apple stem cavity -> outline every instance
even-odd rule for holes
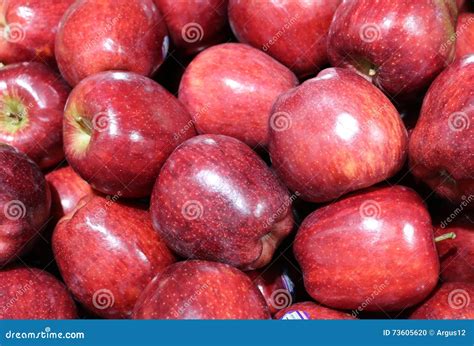
[[[1,116],[0,122],[3,123],[4,129],[8,131],[13,133],[21,129],[27,122],[27,109],[24,105],[20,99],[6,95],[0,101],[3,106],[1,112],[2,118]]]
[[[75,120],[83,132],[84,132],[88,135],[91,136],[93,132],[93,126],[90,120],[79,116],[80,117],[76,117]]]
[[[439,236],[435,238],[435,241],[436,243],[439,242],[449,239],[454,239],[456,238],[456,234],[454,232],[450,232]]]

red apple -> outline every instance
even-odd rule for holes
[[[104,318],[125,318],[130,317],[138,296],[155,275],[174,261],[174,257],[164,243],[153,229],[148,212],[136,206],[122,204],[118,202],[120,195],[107,198],[92,196],[82,200],[76,211],[67,215],[59,221],[53,234],[53,251],[63,279],[77,300],[90,311]]]
[[[434,241],[430,217],[420,197],[410,189],[399,186],[362,191],[311,213],[303,222],[297,234],[293,249],[297,260],[302,268],[306,290],[315,300],[327,306],[339,309],[354,309],[370,311],[391,311],[402,310],[423,300],[437,284],[439,271],[439,262]]]
[[[474,283],[474,223],[466,219],[461,219],[451,224],[442,223],[435,231],[435,235],[440,237],[451,232],[455,233],[455,238],[442,240],[436,243],[441,263],[441,269],[440,276],[443,281],[448,282],[467,282]],[[474,201],[474,195],[471,200]]]
[[[171,38],[176,48],[186,55],[194,54],[212,45],[225,41],[229,35],[229,31],[227,21],[227,4],[228,0],[189,0],[185,1],[167,0],[155,0],[156,5],[163,15]]]
[[[454,57],[455,52],[454,45],[449,42],[455,31],[457,9],[454,1],[428,1],[424,0],[402,1],[384,1],[360,0],[358,1],[345,1],[338,7],[329,30],[328,43],[328,55],[332,65],[352,68],[364,75],[380,88],[392,96],[412,96],[428,87],[433,80]]]
[[[410,167],[413,175],[426,183],[441,196],[457,204],[462,203],[463,199],[474,194],[474,179],[472,175],[474,168],[474,139],[473,135],[474,117],[474,83],[474,55],[469,55],[455,62],[439,75],[426,94],[423,104],[420,117],[410,139],[409,149]]]
[[[166,27],[162,17],[152,0],[78,0],[67,11],[61,21],[56,38],[56,57],[60,71],[64,77],[71,85],[75,85],[88,76],[107,70],[123,70],[135,72],[147,76],[153,74],[164,60],[168,50],[168,39]]]
[[[456,29],[456,57],[461,58],[469,54],[474,54],[474,13],[461,13],[459,16]]]
[[[197,56],[186,69],[179,88],[179,98],[183,103],[190,113],[199,133],[221,134],[231,136],[241,140],[252,147],[259,145],[266,145],[268,140],[268,118],[271,107],[278,95],[297,85],[298,81],[291,71],[264,53],[247,45],[232,43],[228,43],[209,48]]]
[[[0,14],[2,19],[0,26],[0,63],[9,64],[33,60],[46,63],[55,66],[54,49],[55,36],[59,25],[60,20],[67,9],[75,0],[56,0],[52,1],[36,0],[3,0],[0,4]]]
[[[291,190],[298,191],[303,199],[314,202],[323,202],[337,198],[348,192],[370,186],[392,176],[402,167],[406,156],[407,134],[398,112],[383,93],[361,77],[347,69],[330,68],[320,72],[317,77],[306,81],[301,86],[281,95],[272,107],[270,119],[270,140],[269,147],[272,163],[282,179]]]
[[[264,1],[258,0],[229,0],[229,19],[233,32],[239,41],[253,46],[264,51],[288,67],[299,76],[305,76],[313,74],[320,70],[321,66],[327,63],[327,36],[332,18],[341,0],[317,0],[313,1],[299,0]]]
[[[154,183],[162,165],[171,152],[183,141],[195,135],[194,127],[190,116],[176,98],[154,81],[138,74],[127,72],[103,72],[85,79],[72,91],[65,108],[64,137],[65,152],[69,163],[76,172],[94,188],[104,193],[113,195],[120,192],[123,197],[145,197],[150,195]]]
[[[302,302],[294,304],[286,308],[281,310],[275,315],[275,319],[286,320],[296,320],[300,319],[317,320],[344,320],[355,319],[347,313],[331,309],[325,307],[312,302]]]
[[[412,319],[428,319],[432,320],[449,319],[470,319],[470,320],[474,319],[474,303],[471,301],[474,297],[474,283],[449,282],[451,283],[445,283],[426,301],[413,312],[410,317]]]
[[[63,167],[51,172],[46,175],[46,179],[50,187],[52,200],[51,213],[55,220],[57,221],[65,215],[73,211],[76,207],[81,199],[93,193],[92,189],[87,182],[82,179],[70,166]]]
[[[266,319],[270,318],[265,301],[259,291],[245,274],[230,266],[221,263],[193,260],[173,264],[155,278],[147,287],[140,297],[134,310],[133,319]]]
[[[184,257],[211,260],[227,263],[247,270],[259,268],[269,263],[278,244],[291,232],[293,225],[291,202],[288,192],[262,160],[245,144],[233,138],[220,135],[201,135],[188,140],[174,151],[164,165],[154,187],[151,202],[151,211],[154,227],[162,235],[169,247]]]
[[[6,66],[0,69],[0,105],[1,109],[0,116],[0,141],[11,145],[24,152],[43,169],[56,165],[64,158],[62,135],[62,128],[63,110],[70,90],[68,85],[54,72],[44,65],[37,63],[20,63]]]
[[[24,267],[13,267],[0,270],[0,319],[72,319],[76,318],[76,307],[65,286],[49,273],[36,269]]]
[[[1,227],[0,240],[0,265],[6,264],[27,251],[39,233],[48,221],[51,201],[50,192],[45,179],[38,166],[25,155],[9,145],[0,144],[0,223]]]

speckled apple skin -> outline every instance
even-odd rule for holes
[[[57,225],[53,234],[53,249],[55,258],[66,285],[80,303],[90,311],[104,318],[130,318],[133,308],[141,292],[154,276],[176,259],[152,227],[148,212],[136,206],[122,204],[112,199],[95,196],[81,200],[77,210],[61,219]]]
[[[269,1],[253,0],[230,0],[228,9],[230,24],[235,35],[239,41],[250,45],[265,52],[282,63],[301,77],[307,76],[316,73],[327,61],[327,36],[334,13],[341,0],[316,0],[312,1],[298,0]]]
[[[108,71],[92,76],[84,80],[72,91],[65,108],[64,135],[64,143],[66,158],[74,170],[95,189],[101,192],[113,195],[120,192],[123,197],[139,198],[149,196],[161,167],[176,146],[196,134],[192,121],[186,110],[175,97],[154,81],[138,74],[127,72],[112,72]],[[95,126],[89,143],[85,151],[77,150],[76,135],[80,130],[74,118],[83,117],[89,119]]]
[[[426,183],[438,194],[457,204],[462,203],[464,199],[474,194],[474,181],[472,173],[474,169],[474,101],[474,55],[470,55],[452,64],[433,82],[424,99],[420,117],[411,136],[409,148],[410,169],[413,175]]]
[[[220,135],[201,135],[188,140],[175,150],[164,165],[154,188],[151,200],[151,212],[154,226],[173,250],[185,257],[224,262],[245,269],[256,269],[269,263],[278,244],[291,232],[293,225],[291,202],[288,192],[262,160],[245,144],[233,138]]]
[[[154,0],[159,10],[163,14],[171,39],[178,50],[186,55],[191,55],[200,52],[208,47],[226,40],[230,33],[227,22],[227,6],[228,0],[193,0],[189,1],[163,0]]]
[[[423,0],[403,1],[361,0],[359,1],[345,1],[337,9],[330,27],[328,38],[328,54],[331,65],[359,69],[363,74],[367,73],[361,66],[369,63],[375,67],[376,74],[371,77],[373,83],[390,95],[402,97],[410,96],[427,88],[433,80],[452,60],[455,54],[455,45],[450,43],[450,39],[455,33],[457,11],[455,3],[451,1],[429,1]]]
[[[119,70],[130,71],[148,76],[155,72],[167,55],[169,40],[165,23],[153,0],[78,0],[67,11],[61,21],[56,38],[56,48],[55,53],[59,69],[66,80],[73,86],[86,77],[107,70]]]
[[[264,298],[246,275],[235,268],[221,263],[194,260],[190,260],[171,265],[151,282],[140,297],[134,310],[133,319],[269,319],[270,317]]]
[[[51,65],[55,65],[54,47],[55,41],[55,36],[61,19],[66,10],[75,0],[56,0],[52,1],[36,0],[9,0],[0,2],[0,13],[5,22],[2,26],[3,29],[5,24],[11,26],[10,36],[0,35],[0,62],[4,64],[10,64],[33,60]]]
[[[339,309],[356,309],[364,303],[366,311],[389,311],[402,310],[423,300],[433,289],[438,281],[439,263],[434,240],[430,217],[420,197],[410,189],[400,186],[395,186],[364,191],[317,210],[306,218],[298,231],[293,248],[296,258],[302,269],[306,291],[317,301],[327,306]]]
[[[456,58],[461,58],[469,54],[474,54],[474,13],[465,12],[459,15],[457,24],[456,29],[456,42],[455,40],[456,48]]]
[[[435,320],[452,319],[456,320],[465,319],[474,319],[474,305],[472,301],[474,296],[474,283],[454,282],[442,284],[440,288],[435,291],[433,295],[416,309],[411,315],[409,319],[426,319]]]
[[[272,108],[269,150],[273,166],[285,184],[293,191],[298,191],[303,199],[314,202],[323,202],[331,200],[351,191],[367,187],[391,177],[401,168],[405,160],[407,148],[407,132],[395,108],[383,93],[360,76],[349,70],[337,68],[329,68],[320,72],[317,77],[306,81],[300,86],[279,96]]]
[[[454,232],[456,236],[455,239],[447,239],[437,242],[436,244],[441,264],[440,276],[443,281],[448,282],[467,282],[474,283],[474,223],[468,220],[459,220],[445,228],[437,227],[435,230],[435,236],[440,236],[449,232]]]
[[[235,43],[226,43],[209,48],[198,55],[187,68],[180,83],[179,92],[179,98],[188,110],[194,121],[198,132],[202,134],[221,134],[234,137],[253,147],[260,145],[265,146],[268,140],[269,120],[269,112],[273,103],[280,94],[296,86],[298,81],[295,75],[287,68],[266,54],[247,45]]]
[[[0,270],[0,319],[72,319],[77,318],[75,304],[69,293],[64,285],[49,273],[34,268],[18,267],[11,267]]]
[[[89,195],[93,194],[93,191],[89,184],[80,177],[69,165],[58,169],[47,174],[45,177],[50,188],[52,201],[51,208],[51,214],[55,220],[58,220],[75,209],[81,199]]]
[[[46,224],[49,216],[51,201],[50,191],[45,179],[38,166],[25,155],[9,145],[0,144],[0,223],[1,227],[0,238],[0,265],[4,265],[29,250],[30,246],[38,234]]]
[[[56,165],[64,158],[62,135],[63,110],[70,91],[69,87],[63,79],[51,69],[44,65],[37,63],[19,63],[6,66],[0,69],[0,109],[3,109],[5,97],[18,99],[24,106],[28,123],[22,128],[13,133],[7,130],[0,120],[0,141],[13,146],[25,153],[43,169]]]
[[[290,313],[294,311],[298,311],[303,312],[308,316],[310,320],[347,320],[354,319],[350,314],[325,307],[312,302],[302,302],[296,303],[288,307],[277,312],[274,319],[281,319],[285,314]]]

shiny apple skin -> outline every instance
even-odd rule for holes
[[[437,227],[435,231],[436,237],[450,232],[454,232],[456,236],[454,239],[446,239],[436,243],[441,264],[440,278],[445,282],[467,282],[474,283],[474,223],[467,220],[459,220],[446,227]]]
[[[410,139],[409,154],[411,171],[415,177],[425,182],[438,194],[456,204],[462,203],[463,199],[474,194],[474,182],[472,174],[474,170],[474,102],[474,55],[468,55],[449,66],[433,83],[425,96],[420,116]]]
[[[273,103],[280,94],[296,86],[298,82],[296,76],[287,68],[261,51],[243,44],[233,43],[227,43],[212,47],[199,54],[186,69],[179,87],[179,98],[191,115],[200,134],[220,134],[234,137],[253,147],[267,144],[269,127],[268,120],[270,110]]]
[[[293,191],[298,191],[303,199],[312,202],[325,202],[339,197],[348,192],[367,187],[390,177],[400,170],[405,160],[407,148],[407,133],[396,109],[382,92],[352,71],[338,68],[330,68],[320,72],[317,77],[306,81],[300,86],[280,96],[272,107],[270,119],[270,135],[269,150],[273,166],[285,184]]]
[[[245,144],[233,138],[220,135],[200,135],[185,142],[174,151],[163,167],[154,187],[151,202],[151,213],[154,227],[162,236],[170,248],[184,257],[224,262],[246,270],[257,269],[269,263],[278,244],[291,232],[293,225],[291,202],[288,192],[262,160]]]
[[[472,302],[472,297],[474,297],[474,283],[452,282],[442,284],[440,288],[436,290],[430,298],[422,304],[411,314],[410,319],[424,319],[437,320],[452,319],[456,320],[465,319],[474,319],[474,305]]]
[[[167,26],[171,39],[178,50],[186,55],[190,55],[195,54],[215,44],[221,43],[227,39],[230,33],[227,21],[227,6],[228,0],[189,0],[185,1],[167,0],[154,0],[163,16]]]
[[[0,237],[0,266],[13,260],[18,256],[27,252],[36,237],[46,224],[49,216],[51,201],[50,190],[43,175],[38,166],[25,155],[9,145],[0,144],[0,211],[0,223],[2,227],[2,233]]]
[[[456,30],[456,58],[461,58],[469,54],[474,54],[474,13],[465,12],[460,14],[458,20]]]
[[[64,158],[62,135],[62,127],[63,111],[70,89],[60,76],[48,67],[38,63],[31,62],[8,65],[0,69],[0,141],[13,146],[25,153],[43,169],[56,165]],[[26,123],[14,131],[8,130],[8,118],[5,113],[11,98],[23,104]]]
[[[154,279],[146,288],[140,297],[134,310],[133,319],[269,319],[270,317],[264,298],[246,275],[237,269],[228,265],[220,263],[196,260],[189,260],[171,265]]]
[[[82,200],[76,210],[60,220],[53,234],[53,252],[62,276],[68,288],[79,302],[90,311],[103,318],[129,318],[140,293],[156,274],[175,261],[174,256],[154,230],[151,224],[149,213],[137,206],[123,204],[113,198],[106,198],[98,196],[93,196]]]
[[[187,139],[195,135],[193,123],[186,110],[177,99],[157,83],[146,77],[130,72],[109,72],[98,73],[82,81],[71,93],[65,108],[64,135],[64,143],[66,158],[74,170],[95,189],[106,194],[114,195],[120,192],[123,197],[137,198],[149,196],[161,167],[174,148]],[[92,133],[88,145],[82,145],[80,137],[84,134],[76,120],[80,117],[88,119],[92,126]]]
[[[365,302],[365,311],[391,311],[402,310],[423,300],[433,289],[438,281],[439,263],[433,236],[430,216],[421,199],[414,191],[402,186],[394,186],[363,191],[317,210],[306,218],[298,231],[293,248],[296,258],[302,269],[306,291],[317,301],[327,306],[338,309],[356,309]],[[372,298],[371,302],[367,302],[367,298]]]
[[[295,72],[298,76],[302,77],[314,74],[328,61],[327,54],[327,36],[334,13],[341,0],[316,0],[312,1],[298,0],[274,0],[270,1],[252,0],[230,0],[228,10],[231,27],[235,35],[240,42],[245,43],[262,50]]]
[[[61,73],[71,86],[75,85],[88,76],[107,70],[120,70],[129,71],[148,76],[154,73],[162,63],[167,54],[169,41],[166,26],[153,0],[78,0],[67,11],[61,21],[56,38],[56,59]]]
[[[304,312],[310,320],[347,320],[354,319],[350,314],[325,307],[312,302],[299,302],[277,312],[274,319],[282,319],[285,315],[290,313],[294,311]]]
[[[89,195],[93,194],[93,191],[89,184],[80,177],[70,166],[65,166],[49,173],[45,176],[50,188],[52,200],[51,209],[51,214],[56,221],[73,211],[76,207],[81,199]]]
[[[330,62],[334,66],[346,67],[359,70],[362,74],[367,74],[369,65],[377,72],[371,78],[374,84],[390,95],[402,98],[411,96],[426,89],[433,80],[452,60],[455,54],[454,44],[448,44],[455,31],[457,9],[454,1],[429,1],[423,0],[403,1],[361,0],[359,1],[345,1],[337,9],[330,27],[328,38],[328,54]]]
[[[75,0],[56,0],[52,1],[36,0],[5,0],[0,3],[0,12],[4,22],[0,27],[2,31],[2,35],[0,35],[0,62],[4,64],[10,64],[28,61],[35,61],[48,64],[54,67],[55,63],[54,49],[55,39],[60,20],[67,9]],[[10,35],[4,35],[5,25],[10,25]]]
[[[11,267],[0,270],[0,319],[45,319],[49,320],[58,319],[73,319],[77,318],[75,303],[64,285],[49,273],[34,268],[20,267]]]

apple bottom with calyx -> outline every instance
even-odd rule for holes
[[[221,263],[196,260],[190,260],[171,265],[160,274],[156,276],[141,295],[135,307],[133,315],[133,319],[269,319],[270,315],[264,299],[260,292],[247,275],[235,268]]]

